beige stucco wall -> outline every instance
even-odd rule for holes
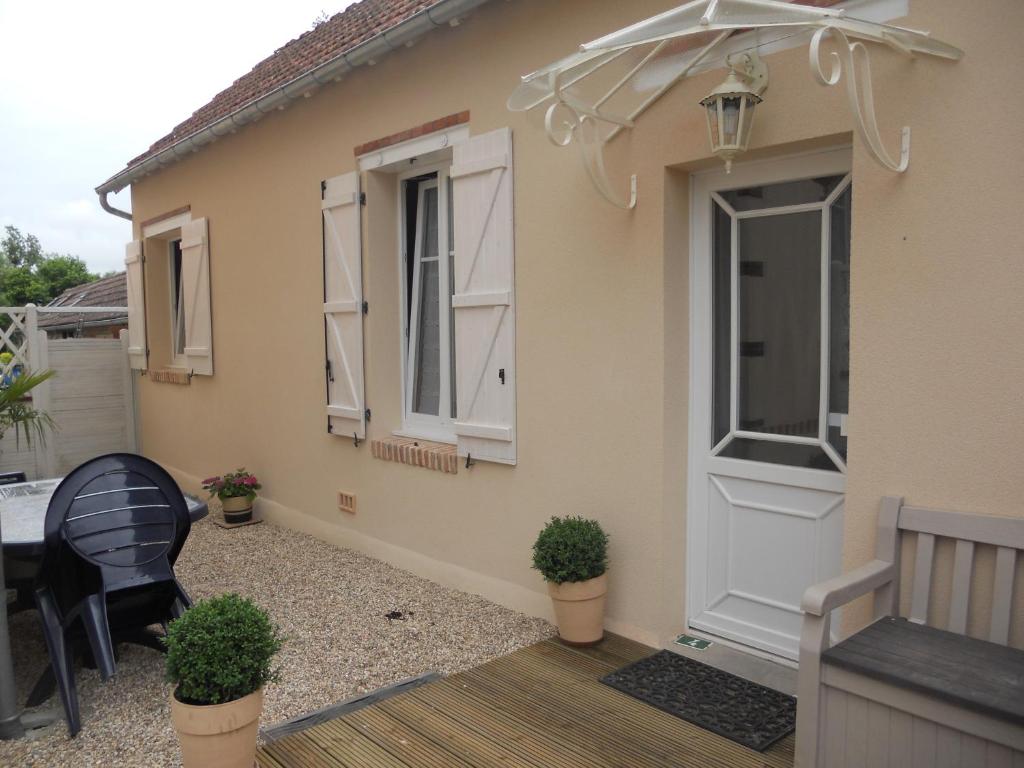
[[[273,519],[538,614],[549,611],[542,581],[529,567],[532,540],[547,516],[568,513],[598,517],[612,534],[610,628],[658,643],[684,627],[686,456],[688,353],[688,172],[710,165],[699,99],[722,78],[722,69],[685,81],[650,110],[612,152],[613,178],[624,186],[627,171],[640,174],[640,204],[633,213],[613,209],[593,192],[575,152],[551,147],[535,117],[507,112],[504,103],[521,74],[572,51],[576,44],[672,6],[672,0],[607,2],[518,0],[487,4],[457,28],[445,28],[132,187],[136,222],[185,206],[210,221],[215,375],[181,386],[141,382],[143,450],[177,471],[185,483],[244,464],[265,481],[263,509]],[[888,142],[904,122],[914,125],[911,168],[902,177],[881,169],[854,143],[850,460],[844,562],[850,568],[872,557],[877,498],[895,492],[916,503],[1020,515],[1024,361],[1024,268],[1019,183],[1024,167],[1019,131],[1024,112],[1005,86],[1021,72],[1014,33],[1024,25],[1024,8],[1015,0],[988,3],[984,18],[957,0],[912,0],[909,24],[966,48],[964,61],[906,60],[879,48],[873,58],[879,111]],[[319,181],[355,168],[354,145],[469,108],[473,134],[511,125],[515,146],[518,434],[518,466],[479,465],[452,476],[375,460],[367,448],[325,433]],[[397,260],[388,179],[369,175],[365,216],[366,380],[370,437],[386,436],[400,424]],[[813,84],[803,47],[770,56],[771,84],[754,130],[752,157],[850,142],[852,124],[842,91]],[[359,495],[354,518],[336,510],[338,489]]]

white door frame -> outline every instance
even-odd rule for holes
[[[706,474],[715,466],[729,466],[741,461],[745,477],[771,482],[844,493],[847,479],[844,473],[748,461],[711,456],[712,427],[710,407],[713,381],[711,226],[709,201],[713,190],[772,184],[817,176],[845,174],[851,171],[852,146],[845,146],[734,165],[730,174],[719,168],[693,174],[690,179],[689,340],[690,344],[688,465],[686,537],[686,622],[689,631],[693,618],[704,610],[709,562],[708,541],[709,511]],[[741,648],[764,656],[754,648],[740,644]],[[827,334],[822,337],[823,348],[827,343]]]

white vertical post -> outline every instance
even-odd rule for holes
[[[121,359],[123,383],[123,401],[125,410],[126,448],[130,452],[139,453],[139,443],[137,430],[136,409],[136,397],[135,378],[131,364],[129,353],[129,333],[127,329],[120,329],[119,338],[123,355]]]
[[[35,449],[37,468],[37,472],[44,478],[54,477],[58,475],[56,448],[56,435],[51,433],[43,440],[37,440]],[[43,371],[50,368],[48,337],[45,330],[38,330],[35,337],[30,343],[30,348],[35,349],[33,370]],[[53,393],[54,379],[49,379],[33,390],[33,397],[36,408],[52,414],[54,400]]]
[[[40,353],[38,337],[38,308],[34,303],[27,303],[25,307],[25,337],[27,364],[27,371],[33,373],[43,370],[39,357]],[[44,449],[41,444],[43,440],[37,439],[33,445],[34,470],[35,478],[46,476],[46,461]],[[42,390],[46,383],[32,390],[33,405],[40,408],[44,407],[46,397]]]

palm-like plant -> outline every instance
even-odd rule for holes
[[[0,386],[0,439],[10,428],[15,431],[16,441],[23,436],[30,445],[33,437],[45,442],[46,431],[56,426],[49,414],[34,408],[28,395],[35,387],[54,376],[55,372],[50,369],[37,373],[23,373],[5,386]]]

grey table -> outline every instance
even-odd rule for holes
[[[50,498],[62,478],[54,478],[10,485],[0,486],[0,525],[3,554],[7,557],[30,559],[42,557],[44,547],[44,521]],[[185,493],[191,519],[193,523],[207,516],[208,508],[206,502]]]
[[[10,485],[0,486],[0,539],[3,555],[0,559],[0,585],[5,584],[3,560],[8,558],[21,564],[31,563],[41,558],[44,550],[44,523],[49,500],[62,478],[57,478]],[[11,659],[5,590],[4,598],[0,603],[0,739],[18,738],[24,734],[25,729],[45,724],[56,717],[52,712],[33,716],[23,715],[17,705],[13,682],[13,665]],[[196,522],[209,514],[206,502],[185,494],[192,522]]]

